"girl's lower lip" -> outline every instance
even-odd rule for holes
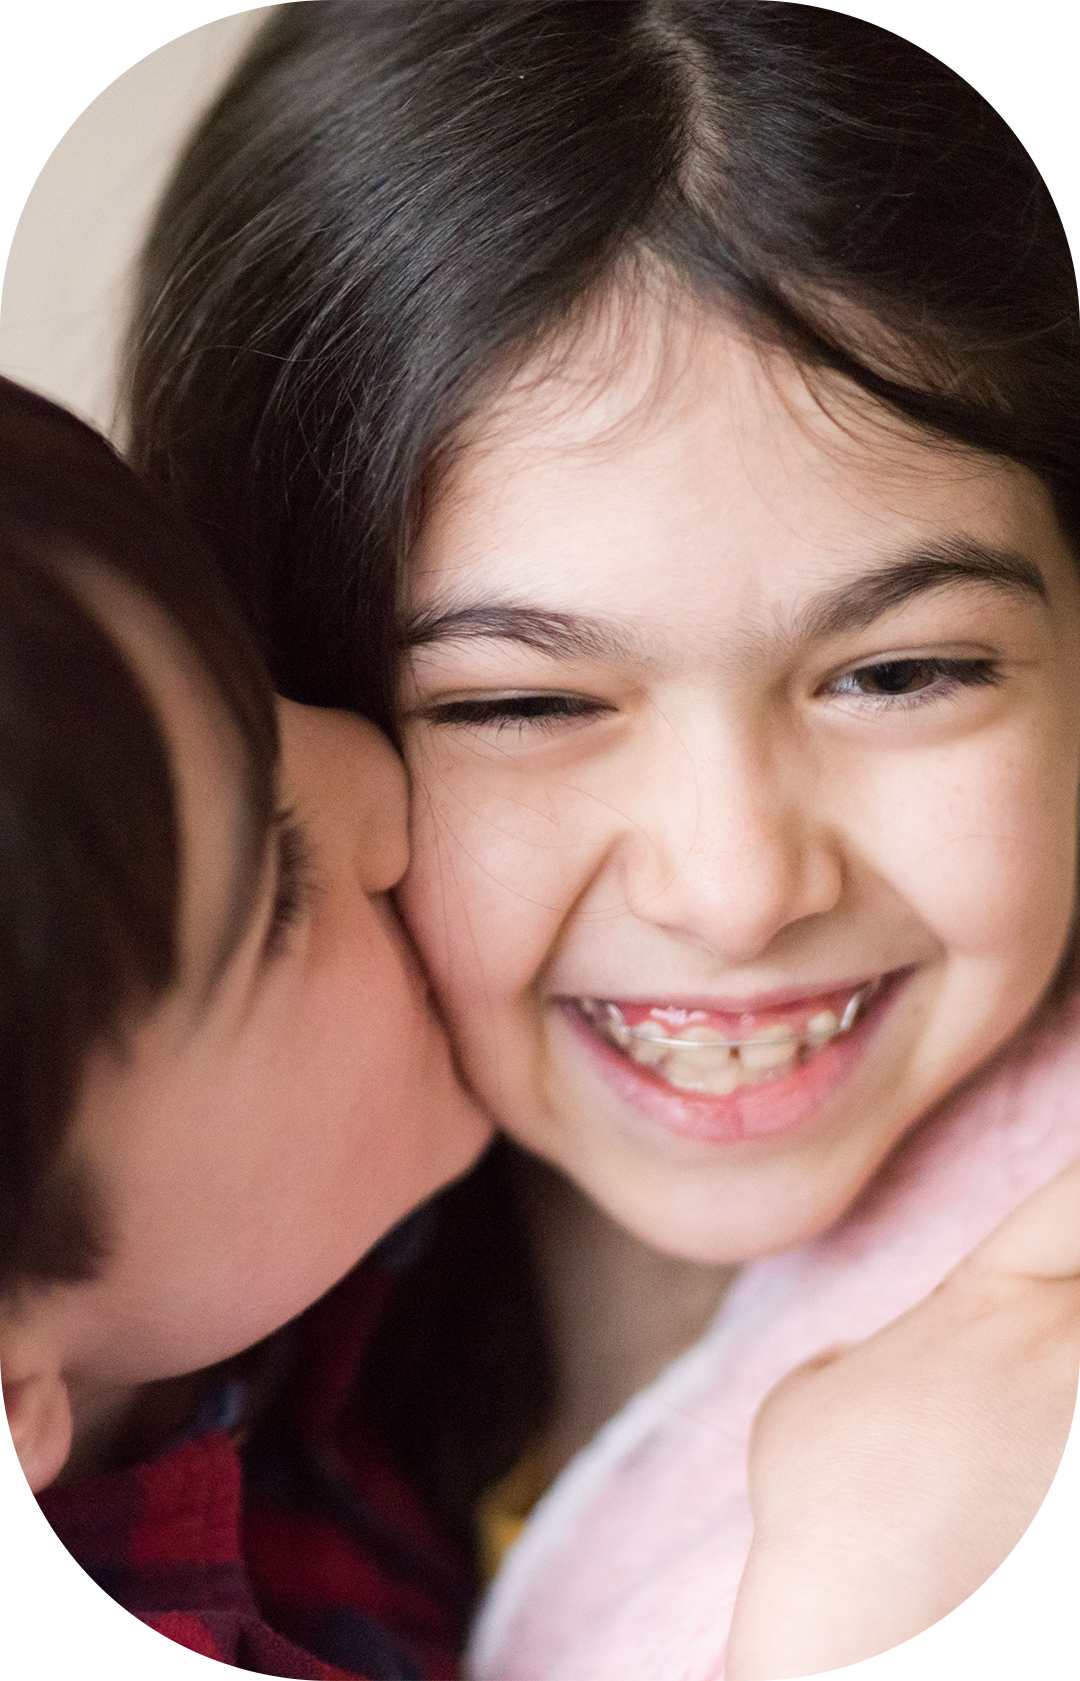
[[[583,1042],[602,1077],[620,1099],[657,1126],[685,1140],[718,1145],[769,1139],[794,1131],[812,1122],[860,1061],[874,1032],[913,970],[907,969],[884,976],[856,1025],[827,1044],[790,1073],[757,1085],[744,1085],[726,1097],[677,1089],[648,1068],[622,1054],[592,1026],[573,1000],[559,1000],[560,1010],[577,1038]]]

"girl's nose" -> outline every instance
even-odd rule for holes
[[[365,893],[386,892],[400,881],[408,865],[408,793],[403,762],[388,740],[370,723],[351,714],[278,701],[282,747],[282,782],[285,800],[296,805],[300,815],[316,819],[322,844],[351,864]]]
[[[746,964],[762,956],[786,929],[807,918],[831,911],[842,898],[844,875],[841,843],[822,813],[821,792],[811,763],[748,740],[699,753],[675,754],[640,780],[634,823],[627,831],[620,849],[623,874],[622,891],[632,913],[682,939],[706,947],[726,964]]]

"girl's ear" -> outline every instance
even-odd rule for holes
[[[29,1348],[20,1348],[17,1334],[0,1334],[0,1366],[4,1402],[12,1440],[24,1474],[32,1491],[37,1492],[52,1483],[63,1469],[71,1451],[73,1430],[72,1411],[67,1384],[59,1368],[43,1357],[34,1358]]]

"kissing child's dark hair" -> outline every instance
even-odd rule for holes
[[[186,532],[157,505],[104,439],[69,413],[5,380],[0,380],[0,1295],[19,1285],[92,1277],[107,1251],[107,1209],[99,1206],[93,1183],[68,1148],[68,1125],[87,1053],[159,999],[176,977],[178,916],[183,869],[168,740],[139,678],[77,586],[80,573],[105,572],[156,604],[182,635],[241,745],[246,849],[261,862],[273,819],[277,739],[270,682],[223,585]]]

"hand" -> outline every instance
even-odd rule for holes
[[[765,1399],[754,1426],[749,1469],[755,1535],[734,1610],[725,1681],[778,1681],[843,1666],[887,1650],[935,1623],[985,1581],[1022,1537],[1048,1490],[1063,1453],[1076,1401],[1080,1348],[1080,1162],[1034,1194],[968,1256],[926,1300],[861,1344],[821,1356],[790,1375]]]

